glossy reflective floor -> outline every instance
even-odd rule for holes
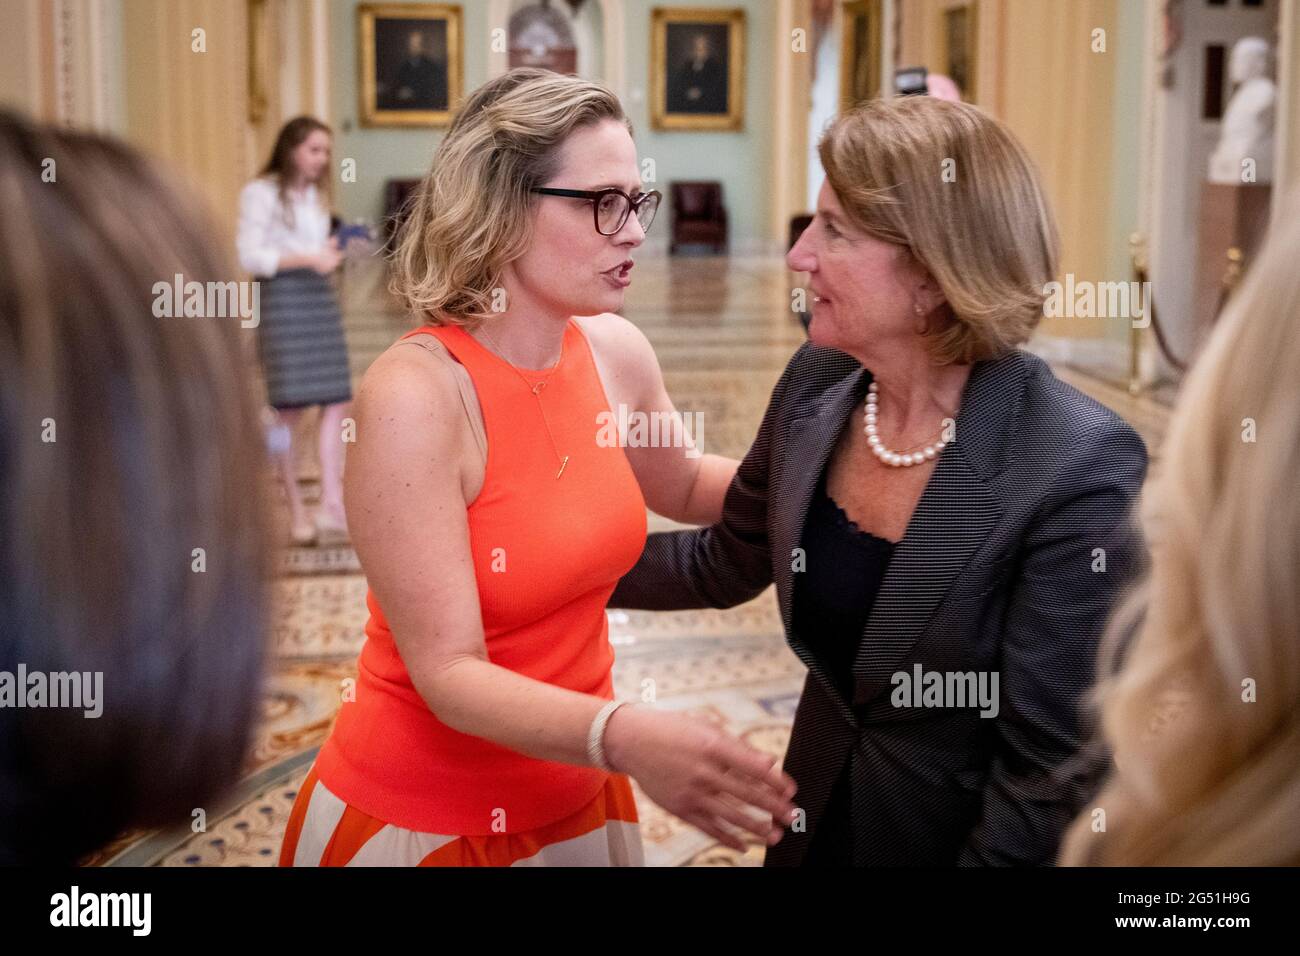
[[[363,639],[365,582],[353,551],[346,548],[286,548],[276,584],[277,607],[272,637],[274,662],[255,745],[243,780],[223,802],[205,809],[205,829],[128,835],[95,857],[94,862],[141,865],[222,866],[274,864],[292,799],[336,713],[344,680],[355,675],[355,659]],[[779,258],[692,257],[671,259],[646,257],[638,262],[625,311],[655,345],[670,393],[679,410],[704,413],[706,450],[739,458],[744,454],[760,422],[771,388],[805,334],[789,307],[792,279]],[[612,611],[610,634],[616,648],[615,685],[619,698],[642,699],[651,691],[656,705],[697,716],[779,758],[784,752],[805,669],[785,644],[771,588],[759,598],[734,610],[653,613]],[[341,285],[354,380],[410,323],[388,300],[376,262],[348,262]],[[736,854],[658,808],[637,792],[648,865],[759,865],[763,851],[757,846]],[[1079,372],[1059,368],[1058,375],[1107,404],[1134,423],[1153,451],[1158,447],[1168,414],[1166,407]],[[316,497],[316,471],[309,441],[299,440],[303,483],[309,502]],[[651,515],[651,530],[671,525]]]

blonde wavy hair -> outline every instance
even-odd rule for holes
[[[414,314],[435,325],[472,325],[491,314],[492,292],[500,286],[503,267],[526,252],[532,237],[533,188],[544,184],[555,174],[559,148],[572,131],[612,119],[632,131],[617,97],[602,85],[536,68],[516,68],[482,86],[468,98],[436,152],[396,242],[389,288]]]
[[[1295,269],[1295,250],[1300,247],[1300,209],[1294,209],[1285,231],[1274,235],[1231,300],[1183,387],[1158,471],[1142,495],[1142,517],[1152,554],[1149,577],[1116,617],[1102,645],[1102,674],[1097,693],[1103,736],[1115,759],[1111,778],[1066,834],[1059,862],[1072,865],[1300,865],[1300,550],[1300,394],[1300,270]]]
[[[819,154],[830,185],[851,220],[870,236],[906,248],[937,282],[947,299],[950,321],[926,332],[927,348],[938,363],[966,363],[998,357],[1028,339],[1043,315],[1045,285],[1054,279],[1058,266],[1059,244],[1057,229],[1035,167],[1027,152],[1006,127],[974,106],[921,95],[872,100],[837,116],[819,141]]]

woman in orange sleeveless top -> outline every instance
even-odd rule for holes
[[[737,462],[694,452],[683,428],[680,447],[629,447],[608,437],[611,412],[675,414],[650,344],[619,315],[636,248],[654,216],[659,194],[642,192],[629,124],[611,92],[575,77],[521,68],[491,82],[471,95],[441,144],[398,244],[394,289],[426,323],[404,336],[370,367],[357,395],[357,441],[348,456],[345,493],[351,534],[368,581],[368,618],[357,683],[296,800],[282,847],[281,865],[637,865],[643,858],[630,777],[657,803],[730,846],[743,850],[746,834],[773,843],[793,814],[793,781],[767,756],[685,716],[614,701],[605,605],[619,578],[636,563],[646,539],[646,507],[685,523],[715,522]]]

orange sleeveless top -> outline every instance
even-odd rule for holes
[[[401,337],[431,331],[469,372],[479,399],[488,443],[482,491],[468,507],[468,525],[488,657],[494,664],[547,683],[610,700],[613,693],[605,606],[619,578],[637,562],[646,538],[645,503],[622,447],[598,443],[599,413],[611,411],[585,335],[571,318],[564,331],[561,359],[553,371],[516,370],[459,327],[424,326]],[[440,722],[414,688],[374,594],[367,592],[366,640],[359,658],[355,701],[345,702],[316,762],[317,776],[337,797],[367,814],[406,829],[450,835],[484,835],[526,831],[573,814],[601,790],[608,775],[596,769],[534,759],[484,739],[463,734]],[[557,454],[570,457],[559,479]],[[537,396],[530,386],[543,379],[547,382]]]

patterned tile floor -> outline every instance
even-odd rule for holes
[[[363,640],[365,580],[351,548],[287,548],[282,552],[272,635],[274,663],[254,747],[241,782],[221,803],[206,809],[206,829],[126,834],[90,861],[116,865],[212,866],[273,865],[292,800],[333,720],[345,681],[355,676],[355,659]],[[788,308],[791,277],[778,258],[648,258],[640,262],[625,310],[656,346],[670,394],[681,410],[705,413],[707,450],[741,458],[757,428],[773,384],[805,335]],[[638,697],[651,686],[658,706],[691,713],[778,757],[784,753],[805,669],[784,643],[773,590],[751,602],[727,611],[610,612],[611,640],[616,649],[615,686],[620,697]],[[409,325],[382,290],[382,273],[375,263],[348,263],[342,293],[354,378]],[[763,851],[755,844],[743,855],[721,846],[638,795],[648,865],[760,865]],[[1061,376],[1129,417],[1154,449],[1163,433],[1167,408],[1080,372],[1061,368]],[[304,490],[309,503],[318,496],[317,472],[310,441],[299,441]],[[673,526],[651,515],[651,530]]]

